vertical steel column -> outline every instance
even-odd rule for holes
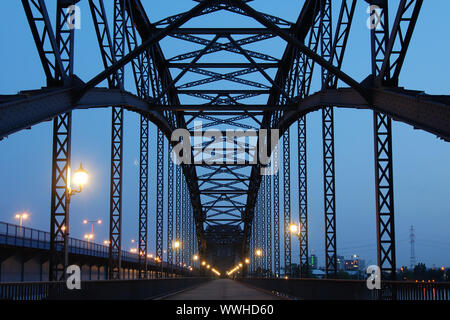
[[[188,204],[188,211],[189,215],[188,224],[188,237],[189,241],[188,260],[188,264],[189,266],[193,266],[193,253],[194,255],[193,244],[194,241],[193,236],[193,214],[190,195],[188,188],[186,188]]]
[[[164,217],[164,135],[161,130],[157,129],[158,133],[157,140],[157,178],[156,185],[157,191],[156,198],[157,202],[156,207],[156,251],[157,263],[161,264],[160,265],[161,273],[162,276],[163,266],[163,239]]]
[[[279,170],[273,175],[274,183],[274,214],[273,218],[274,232],[274,271],[276,277],[280,277],[281,270],[280,263],[280,228],[279,205],[279,196],[280,198],[279,189]],[[276,169],[278,167],[279,159],[279,155],[277,150],[275,150],[274,165]],[[278,141],[276,148],[279,149]]]
[[[261,250],[263,255],[266,253],[263,251],[262,242],[263,244],[262,237],[262,190],[260,189],[258,190],[257,209],[257,216],[256,214],[257,220],[256,219],[257,225],[257,229],[256,236],[257,246],[257,250]],[[259,273],[261,273],[263,268],[263,266],[262,257],[257,257],[258,262],[257,264]]]
[[[69,219],[70,166],[71,144],[71,112],[54,117],[53,126],[53,145],[52,168],[52,183],[51,206],[50,246],[49,277],[49,281],[60,281],[65,279],[65,271],[68,261],[68,249]]]
[[[283,186],[284,190],[283,194],[284,198],[284,262],[285,276],[291,277],[291,235],[290,231],[291,215],[290,187],[290,134],[288,129],[283,137]]]
[[[181,241],[180,239],[181,245],[181,263],[183,268],[186,261],[186,224],[187,210],[186,201],[187,203],[186,194],[186,186],[184,176],[181,183],[182,185],[182,191],[181,189],[182,194],[180,195],[182,204],[181,205]]]
[[[266,244],[267,246],[266,233],[266,225],[265,227],[266,219],[266,212],[265,208],[266,208],[265,184],[265,180],[263,178],[261,182],[260,193],[260,218],[261,238],[260,236],[261,242],[261,248],[264,255],[261,261],[261,265],[262,269],[265,275],[265,273],[267,269],[267,262],[266,264],[267,256],[267,251]]]
[[[255,246],[253,253],[255,257],[254,266],[255,264],[254,272],[256,273],[258,269],[259,265],[259,258],[256,254],[256,250],[260,249],[259,248],[259,198],[259,190],[258,192],[255,205],[256,206],[254,212],[254,223],[253,221],[254,227],[254,248]]]
[[[167,263],[173,273],[173,246],[172,248],[173,240],[173,211],[174,213],[173,206],[173,191],[174,169],[174,165],[171,158],[172,148],[168,142],[169,153],[168,154],[168,187],[167,200],[168,208],[167,231]]]
[[[267,246],[266,258],[267,256],[267,277],[271,278],[273,273],[272,254],[272,214],[271,203],[272,199],[271,176],[265,176],[266,184],[266,197],[267,201],[266,210],[267,210],[266,217],[266,227],[267,243],[266,248]]]
[[[308,225],[307,192],[307,157],[306,116],[302,116],[298,121],[298,154],[299,176],[299,221],[300,225],[299,248],[299,276],[303,278],[308,276],[309,263],[308,258]]]
[[[374,137],[375,159],[375,179],[376,201],[377,239],[377,258],[382,274],[392,280],[396,279],[395,226],[394,225],[394,198],[393,175],[392,144],[392,125],[391,118],[383,114],[374,112]],[[378,28],[371,29],[372,61],[372,72],[376,78],[380,73],[386,53],[386,49],[389,39],[389,25],[388,4],[386,0],[380,8],[380,19]],[[390,65],[388,59],[386,64]],[[396,296],[392,292],[392,297]]]
[[[123,167],[122,163],[123,157],[123,108],[119,107],[112,107],[111,152],[110,193],[110,220],[109,279],[120,279],[121,261],[121,232],[122,210],[122,183]],[[115,0],[114,5],[113,52],[113,60],[120,59],[124,56],[125,49],[124,32],[124,11],[120,0]],[[115,87],[123,88],[124,84],[124,69],[117,70]],[[141,246],[139,242],[139,252],[141,252]],[[138,259],[141,260],[141,254]]]
[[[325,231],[325,238],[326,262],[325,264],[327,277],[335,277],[337,273],[337,259],[336,236],[336,220],[335,197],[335,166],[334,143],[334,114],[333,107],[326,106],[322,110],[323,156],[324,188]],[[322,0],[321,5],[321,51],[322,57],[326,60],[332,59],[332,7],[331,0]],[[322,87],[330,87],[329,81],[328,72],[322,67]]]
[[[52,166],[51,220],[50,232],[50,249],[49,276],[50,281],[64,280],[66,275],[65,271],[68,264],[69,211],[70,203],[70,176],[71,136],[72,116],[71,112],[69,112],[55,117],[53,123],[53,143]],[[67,14],[65,9],[74,2],[63,4],[61,0],[57,2],[57,15],[56,38],[57,51],[55,55],[62,65],[62,69],[55,68],[55,79],[62,79],[73,76],[74,36],[74,29],[69,29],[66,23],[67,19]],[[44,12],[41,13],[46,16],[45,4],[42,4]]]
[[[176,202],[175,223],[175,241],[180,241],[181,239],[181,202],[179,198]],[[181,165],[176,165],[176,194],[178,198],[182,190],[181,186],[182,173],[181,170]],[[180,249],[182,248],[179,248],[175,249],[175,263],[177,267],[179,267],[180,259]]]
[[[122,167],[123,151],[123,108],[113,108],[112,115],[111,156],[110,189],[110,220],[109,265],[109,275],[110,279],[120,279],[121,257],[121,232],[122,210],[122,175],[123,171]]]
[[[147,251],[148,237],[148,175],[149,165],[148,161],[149,143],[149,120],[145,116],[141,116],[140,119],[140,175],[139,184],[140,188],[139,197],[139,250],[143,250]],[[143,259],[139,262],[143,262],[146,260]]]

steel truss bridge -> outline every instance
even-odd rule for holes
[[[299,200],[300,240],[300,276],[308,275],[308,211],[306,114],[321,110],[323,131],[323,164],[326,270],[327,278],[333,278],[337,273],[334,108],[352,108],[373,110],[378,263],[385,278],[395,280],[396,270],[392,152],[392,120],[399,121],[433,134],[446,141],[450,140],[450,98],[399,87],[399,78],[420,12],[423,0],[400,0],[398,8],[384,0],[369,0],[376,27],[370,31],[372,72],[363,79],[353,79],[342,68],[356,7],[356,0],[305,0],[297,21],[292,22],[252,9],[252,0],[195,0],[191,10],[152,23],[140,0],[114,0],[113,13],[106,11],[103,0],[88,0],[104,70],[91,79],[79,79],[74,66],[76,30],[67,23],[72,17],[71,6],[79,4],[80,0],[57,0],[56,20],[50,17],[44,0],[21,0],[47,81],[47,87],[0,97],[0,137],[4,138],[45,121],[53,121],[53,148],[49,278],[53,281],[61,280],[65,273],[69,226],[68,172],[70,167],[72,110],[111,107],[110,237],[108,271],[110,280],[120,279],[121,251],[124,110],[140,113],[139,275],[145,278],[148,247],[149,201],[156,201],[156,257],[170,264],[193,264],[192,257],[197,252],[202,257],[213,257],[221,247],[233,251],[231,263],[251,257],[250,274],[262,269],[267,277],[278,277],[291,274],[291,197]],[[191,159],[207,151],[217,160],[232,159],[233,163],[204,161],[175,165],[168,153],[181,141],[171,138],[177,129],[186,129],[193,147]],[[217,14],[223,10],[260,26],[228,28],[184,27],[188,22]],[[156,151],[156,196],[149,197],[149,121],[158,127]],[[230,129],[263,132],[278,128],[281,142],[257,139],[242,141],[226,136],[225,131]],[[279,56],[264,52],[264,43],[274,39],[283,40],[285,52]],[[273,156],[269,165],[254,160],[254,148],[267,145]],[[200,121],[203,129],[214,128],[219,132],[196,145],[195,133]],[[178,54],[167,58],[160,43],[167,38],[177,41]],[[132,71],[133,91],[125,90],[125,69]],[[315,71],[321,77],[320,92],[311,92]],[[291,194],[291,173],[297,173],[298,194]],[[264,259],[256,259],[253,253],[258,247],[265,252]],[[182,241],[182,250],[175,250],[171,245],[176,238]],[[276,174],[266,175],[268,166],[281,168]],[[233,146],[221,151],[213,147],[219,143]],[[298,168],[291,168],[292,157],[298,158]],[[291,151],[291,140],[298,141],[298,148]],[[296,126],[298,135],[289,134],[291,126]],[[332,6],[339,13],[333,22]],[[394,16],[393,25],[389,25],[389,15]],[[217,54],[221,54],[220,59],[210,58]],[[164,245],[168,255],[163,256]],[[164,225],[168,231],[164,238]]]

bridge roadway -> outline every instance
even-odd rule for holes
[[[169,296],[161,300],[282,300],[282,298],[271,294],[269,292],[254,288],[242,283],[228,279],[219,279],[208,282],[174,295]]]

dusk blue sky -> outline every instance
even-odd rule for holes
[[[416,235],[416,259],[430,266],[450,265],[450,219],[449,210],[450,188],[450,144],[440,140],[433,135],[394,121],[393,127],[396,228],[398,265],[410,265],[409,229],[413,224]],[[359,254],[367,263],[376,264],[376,239],[372,112],[365,110],[335,109],[337,239],[339,255]],[[46,122],[12,135],[0,142],[0,221],[14,223],[15,212],[30,211],[31,217],[26,226],[49,231],[50,213],[52,122]],[[83,192],[71,201],[71,237],[80,238],[90,230],[82,223],[83,219],[103,219],[104,224],[96,228],[96,243],[108,239],[111,109],[96,109],[73,111],[72,168],[78,167],[81,161],[90,174],[90,182]],[[410,89],[422,90],[430,94],[449,94],[448,79],[450,68],[448,61],[449,44],[447,37],[450,2],[445,0],[433,0],[424,3],[400,79],[400,86]],[[38,89],[46,85],[41,64],[20,1],[0,1],[0,94],[15,94],[21,90]],[[320,265],[324,265],[324,235],[321,112],[308,114],[308,168],[310,233],[310,252],[318,255]],[[131,247],[131,240],[138,237],[138,203],[139,115],[126,111],[124,146],[123,241],[124,249]],[[343,67],[344,71],[360,82],[371,72],[369,31],[366,26],[367,3],[359,0]],[[75,73],[86,82],[102,70],[102,63],[87,1],[81,1],[82,27],[76,34]],[[295,22],[304,1],[294,0],[273,1],[257,0],[250,3],[256,9]],[[196,2],[183,0],[157,1],[142,0],[152,22],[191,8]],[[150,208],[149,238],[151,251],[155,249],[155,231],[154,227],[156,183],[155,126],[151,124]],[[198,21],[212,27],[235,27],[244,25],[249,19],[230,14],[221,14]],[[298,216],[296,153],[297,144],[293,138],[291,153],[293,157],[291,191],[293,217]],[[166,56],[172,56],[177,49],[171,40],[164,40],[161,45]],[[285,43],[278,41],[275,47],[262,44],[261,51],[283,52]],[[298,241],[293,242],[293,263],[298,261]],[[133,82],[127,69],[126,90],[133,90]],[[112,1],[105,1],[110,17],[112,22]],[[55,16],[54,4],[47,1],[51,17]],[[392,16],[399,1],[390,1]],[[341,1],[335,1],[335,16]],[[294,138],[297,132],[295,124],[291,131]],[[319,89],[317,80],[312,92]]]

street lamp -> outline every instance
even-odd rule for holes
[[[87,184],[88,180],[88,173],[82,166],[82,164],[80,164],[80,168],[75,171],[73,177],[73,181],[75,185],[79,187],[79,190],[74,190],[71,188],[70,177],[70,167],[69,169],[69,173],[68,178],[69,176],[68,187],[67,198],[69,202],[72,196],[76,194],[81,193],[83,187]]]
[[[19,221],[20,231],[22,230],[23,220],[27,220],[29,218],[29,214],[25,212],[24,213],[18,214],[15,215],[15,219],[18,219]]]
[[[86,239],[88,243],[88,249],[90,246],[90,241],[94,239],[94,234],[92,233],[88,234],[86,234],[84,235],[84,239]]]
[[[250,263],[250,259],[248,258],[246,258],[245,261],[246,264],[249,264]]]
[[[131,243],[134,244],[136,242],[136,248],[134,248],[130,249],[131,254],[132,253],[136,253],[137,255],[138,251],[138,247],[139,247],[138,243],[133,239],[132,238]]]
[[[257,249],[255,252],[256,256],[261,257],[263,256],[263,253],[261,249]]]
[[[102,224],[102,220],[98,219],[99,220],[85,220],[87,219],[83,220],[83,224],[86,224],[91,223],[91,233],[94,234],[94,225],[95,223]]]
[[[298,224],[293,223],[291,225],[290,223],[289,229],[292,234],[296,234],[296,235],[300,236],[300,224],[296,225]]]
[[[173,243],[173,248],[175,249],[179,249],[181,246],[181,242],[179,240],[175,240]]]

